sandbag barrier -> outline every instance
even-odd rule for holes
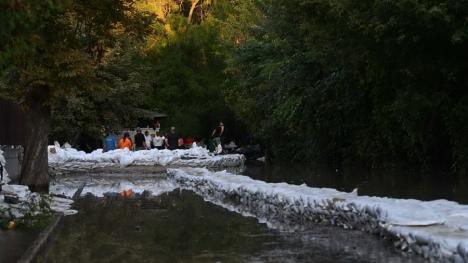
[[[465,226],[454,227],[447,219],[444,223],[436,217],[424,220],[424,215],[419,215],[417,208],[421,208],[423,213],[430,214],[429,210],[455,203],[447,201],[424,202],[416,200],[406,200],[359,196],[355,193],[344,193],[331,189],[289,185],[284,183],[275,184],[254,180],[244,176],[235,175],[224,172],[210,172],[205,169],[168,169],[168,176],[184,189],[193,191],[203,197],[207,201],[247,216],[252,216],[274,228],[299,228],[309,226],[315,223],[320,223],[342,227],[346,229],[356,229],[375,234],[391,239],[396,247],[406,252],[418,254],[430,260],[449,262],[468,262],[468,233]],[[468,212],[467,206],[459,205],[459,215]],[[414,208],[413,213],[406,216],[405,206],[409,209]],[[400,204],[404,212],[398,211]],[[397,205],[393,208],[388,203]]]
[[[75,171],[79,172],[92,170],[97,168],[116,167],[139,166],[158,166],[185,167],[206,167],[211,168],[234,167],[239,167],[243,166],[246,159],[244,155],[240,154],[214,155],[204,148],[196,147],[184,150],[145,150],[132,152],[127,149],[103,152],[101,148],[91,153],[87,153],[71,148],[61,148],[54,146],[49,146],[49,155],[48,160],[51,173],[55,173]]]
[[[0,218],[3,219],[13,220],[22,218],[28,216],[36,216],[40,214],[47,214],[53,212],[67,215],[71,215],[77,213],[77,211],[72,209],[73,201],[68,199],[55,196],[43,195],[31,192],[28,187],[23,185],[9,184],[10,180],[8,176],[8,172],[4,168],[3,173],[2,190],[0,193]],[[0,150],[0,163],[5,167],[6,161],[3,155],[3,151]]]

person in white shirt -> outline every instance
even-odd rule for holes
[[[145,139],[145,148],[148,150],[152,149],[151,148],[151,140],[152,140],[151,136],[150,136],[148,131],[145,131],[144,135]]]
[[[164,136],[160,136],[159,132],[156,132],[156,136],[153,139],[153,143],[154,147],[158,149],[159,150],[161,150],[165,148],[164,146],[165,138]]]

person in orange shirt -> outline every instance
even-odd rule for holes
[[[129,148],[127,149],[131,150],[133,149],[133,144],[130,138],[130,136],[128,132],[125,132],[123,137],[119,142],[119,149]]]

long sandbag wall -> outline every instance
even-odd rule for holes
[[[334,189],[320,188],[314,188],[303,185],[299,186],[282,183],[270,183],[254,180],[248,177],[230,174],[226,172],[211,172],[205,169],[194,168],[190,169],[168,169],[168,176],[183,188],[194,191],[208,201],[247,216],[252,216],[274,228],[297,227],[308,225],[319,222],[342,227],[356,229],[392,238],[396,247],[405,251],[416,253],[433,260],[452,262],[468,262],[468,206],[444,200],[425,202],[417,200],[408,200],[362,196],[358,196],[357,192],[349,193],[340,192]]]
[[[89,153],[82,152],[72,148],[62,148],[55,146],[49,146],[49,166],[52,171],[88,171],[96,168],[115,167],[138,166],[153,166],[157,165],[161,166],[198,167],[208,167],[212,168],[227,167],[236,167],[243,166],[245,161],[245,156],[240,154],[214,155],[207,150],[200,147],[196,147],[185,150],[156,150],[158,149],[136,151],[132,152],[127,149],[104,152],[100,149]]]

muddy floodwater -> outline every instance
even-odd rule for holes
[[[4,230],[0,230],[0,262],[2,263],[17,262],[21,257],[24,252],[39,234],[41,229],[26,229]]]
[[[397,169],[391,169],[369,170],[367,169],[346,167],[342,169],[332,169],[307,165],[278,165],[269,165],[259,162],[250,162],[242,173],[252,178],[269,182],[286,182],[292,184],[306,184],[312,187],[324,187],[333,188],[343,191],[350,192],[357,187],[359,191],[359,195],[363,195],[385,197],[426,200],[446,199],[464,204],[468,204],[468,178],[461,176],[457,176],[437,171],[416,171]]]
[[[419,257],[406,256],[395,250],[389,242],[369,234],[318,225],[309,229],[297,230],[293,232],[270,229],[265,225],[260,223],[254,218],[244,217],[207,202],[190,191],[177,190],[158,196],[141,196],[129,199],[114,196],[101,198],[86,196],[75,203],[80,213],[66,218],[53,237],[46,252],[41,257],[38,262],[423,262]]]
[[[122,173],[101,171],[97,174],[82,174],[78,176],[58,177],[54,183],[74,191],[81,185],[86,185],[83,193],[90,191],[100,196],[106,191],[120,191],[127,186],[153,191],[154,195],[144,194],[124,198],[116,193],[102,197],[86,195],[76,201],[75,208],[80,211],[77,215],[65,217],[38,262],[425,262],[421,257],[395,250],[392,242],[371,234],[316,224],[309,225],[305,228],[287,227],[283,230],[271,229],[254,218],[246,217],[205,201],[193,192],[180,189],[166,177],[163,171],[153,174],[149,173],[148,168],[132,171],[133,168]],[[329,187],[348,192],[357,187],[360,195],[382,196],[431,200],[442,198],[468,204],[468,186],[462,179],[437,173],[426,175],[408,172],[376,172],[348,169],[342,171],[302,166],[271,166],[260,163],[249,163],[245,168],[235,172],[268,182],[287,182],[293,184],[306,184],[312,187]]]

